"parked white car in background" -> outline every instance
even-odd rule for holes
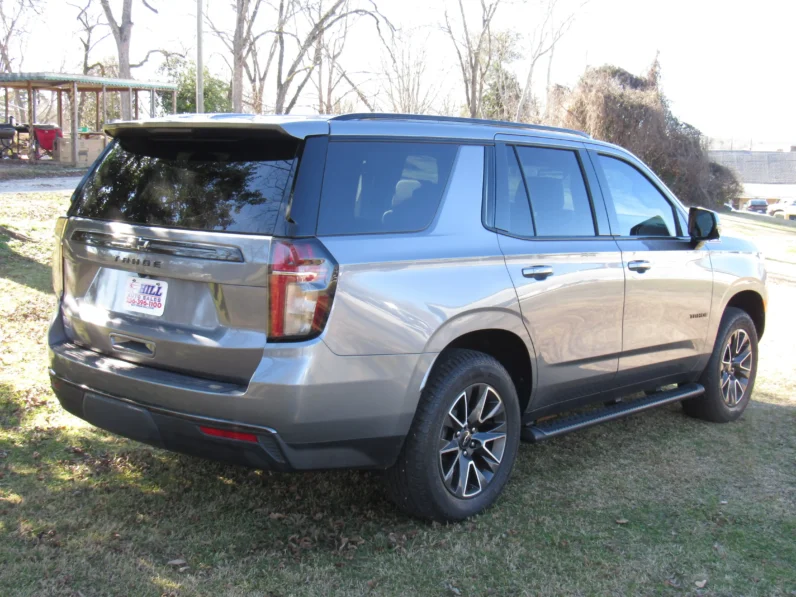
[[[780,218],[796,220],[796,199],[783,199],[771,205],[767,209],[767,213],[772,216]]]

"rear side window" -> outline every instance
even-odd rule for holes
[[[530,202],[537,236],[595,236],[595,229],[590,200],[576,153],[570,150],[533,147],[517,147],[517,152],[522,168],[530,197]]]
[[[273,232],[284,196],[288,193],[299,142],[284,137],[272,138],[263,135],[243,137],[219,131],[200,137],[159,138],[151,136],[117,139],[77,195],[68,215],[138,224],[203,230],[266,234]]]
[[[621,160],[600,154],[599,158],[606,180],[610,197],[609,205],[613,205],[620,230],[614,232],[621,236],[675,236],[677,231],[673,207],[658,189],[640,172],[636,168]]]
[[[510,234],[521,237],[530,237],[534,235],[533,226],[527,192],[518,161],[514,149],[510,146],[498,151],[498,156],[505,155],[505,176],[498,178],[498,185],[495,220],[496,227]]]
[[[373,141],[331,141],[328,146],[317,232],[321,235],[392,233],[418,231],[427,227],[433,219],[445,190],[458,150],[458,145],[432,143]]]

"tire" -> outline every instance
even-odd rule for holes
[[[723,316],[711,357],[699,381],[705,388],[705,393],[701,396],[683,401],[683,410],[690,416],[717,423],[725,423],[738,419],[748,405],[754,386],[759,355],[758,350],[758,340],[755,325],[747,313],[737,308],[728,307]],[[749,359],[743,358],[747,341],[749,346]],[[728,354],[732,364],[727,366]],[[729,345],[732,338],[735,348]],[[742,394],[737,394],[742,388]]]
[[[441,356],[434,368],[423,392],[412,424],[396,463],[386,471],[385,479],[388,496],[397,506],[410,515],[441,522],[462,520],[480,512],[494,503],[507,482],[516,458],[520,437],[520,409],[515,387],[505,368],[494,357],[472,350],[454,349]],[[461,420],[466,418],[466,426],[462,427]],[[470,418],[462,416],[467,411]],[[505,432],[505,439],[498,439]],[[460,473],[466,469],[466,477]]]

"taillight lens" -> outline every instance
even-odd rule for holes
[[[63,265],[62,242],[64,232],[68,219],[60,216],[56,222],[54,233],[55,237],[54,242],[54,246],[52,258],[52,281],[53,289],[57,297],[60,298],[63,291]]]
[[[269,341],[305,340],[316,337],[323,331],[331,309],[337,279],[337,264],[318,239],[275,239],[271,243],[268,286],[270,299],[268,337]]]

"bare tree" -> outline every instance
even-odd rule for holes
[[[40,0],[0,0],[0,72],[12,72],[21,65],[27,23],[29,18],[40,13],[41,5]],[[27,119],[24,110],[22,96],[28,92],[14,90],[14,104],[17,119],[23,121]],[[15,51],[15,44],[19,44]]]
[[[251,106],[256,111],[262,111],[266,80],[274,79],[274,112],[287,114],[293,109],[319,63],[324,61],[324,37],[326,33],[344,24],[349,28],[359,17],[369,17],[373,19],[381,37],[381,25],[386,24],[393,29],[388,20],[379,12],[374,0],[269,0],[234,0],[233,6],[236,11],[236,25],[233,33],[221,31],[208,16],[209,26],[225,44],[232,55],[232,64],[228,62],[233,74],[233,110],[242,109],[244,101],[242,88],[243,74],[247,76],[251,89]],[[351,79],[339,68],[339,55],[343,48],[339,44],[326,58],[336,55],[333,71],[338,71],[334,78]],[[256,18],[265,19],[264,12],[270,12],[268,21],[271,27],[260,28]]]
[[[204,18],[214,33],[224,44],[232,56],[232,65],[224,58],[232,72],[231,91],[232,106],[233,112],[243,112],[243,104],[244,92],[243,77],[249,59],[253,52],[257,53],[257,42],[266,32],[254,36],[252,32],[263,0],[235,0],[230,4],[235,13],[235,26],[231,35],[224,31],[217,28],[209,14]],[[267,75],[268,66],[258,64],[263,60],[257,55],[254,60],[257,66],[251,67],[246,73],[253,90],[256,104],[262,104],[262,91],[264,87],[264,78],[261,74]]]
[[[392,45],[387,47],[387,59],[383,61],[382,68],[384,77],[383,90],[386,95],[389,107],[392,111],[400,113],[425,114],[430,110],[438,92],[438,88],[426,84],[425,77],[427,61],[425,43],[418,43],[416,38],[409,36],[397,38]]]
[[[31,15],[39,14],[41,7],[41,0],[0,0],[0,72],[13,72],[16,58],[13,54],[13,45],[17,42],[22,42],[26,31],[27,20]]]
[[[82,70],[83,74],[90,74],[100,63],[90,63],[90,55],[92,51],[98,44],[109,36],[109,32],[102,35],[98,35],[100,29],[107,25],[102,20],[102,15],[93,11],[94,0],[85,0],[81,5],[70,3],[68,4],[78,10],[77,19],[80,25],[79,37],[83,50],[83,59]]]
[[[465,90],[465,98],[470,117],[478,117],[484,86],[484,80],[492,59],[491,36],[491,24],[501,0],[480,0],[480,29],[475,30],[469,25],[462,0],[458,0],[458,5],[461,18],[461,32],[455,32],[447,11],[445,13],[443,31],[448,34],[454,46],[462,74],[462,78]]]
[[[573,23],[578,10],[586,4],[589,0],[584,0],[570,15],[558,23],[555,18],[555,9],[559,0],[548,0],[544,7],[544,15],[539,26],[532,35],[527,56],[530,61],[528,71],[519,102],[514,116],[516,120],[520,120],[524,111],[528,110],[528,105],[532,98],[533,92],[532,88],[535,70],[538,62],[545,56],[549,54],[546,93],[550,92],[550,78],[553,56],[556,45],[567,32]]]
[[[117,46],[119,74],[120,78],[131,78],[130,50],[130,44],[133,24],[132,17],[132,10],[133,0],[122,0],[122,7],[121,20],[117,22],[110,7],[109,0],[100,0],[103,10]],[[122,91],[122,119],[131,119],[131,109],[129,93]],[[142,4],[154,13],[159,12],[145,0],[141,0]],[[144,60],[134,66],[141,66],[155,50],[149,52]]]
[[[354,103],[348,96],[354,93],[370,112],[375,111],[372,99],[367,96],[363,89],[364,83],[354,81],[352,77],[362,73],[352,73],[347,70],[342,61],[342,55],[348,36],[351,21],[347,18],[320,36],[316,43],[315,70],[317,77],[315,85],[318,96],[318,108],[320,114],[333,114],[354,110]]]
[[[279,26],[275,32],[278,44],[277,59],[275,113],[289,113],[295,105],[302,91],[309,80],[320,56],[316,51],[310,55],[320,37],[338,23],[358,17],[371,17],[381,37],[380,25],[385,22],[392,31],[392,25],[379,11],[374,0],[368,0],[367,8],[357,5],[352,5],[352,0],[333,0],[329,8],[324,8],[323,0],[314,0],[315,6],[310,3],[305,9],[294,11],[308,17],[309,30],[304,36],[300,35],[298,29],[289,30],[288,23],[282,16],[285,10],[298,4],[298,0],[279,0]],[[293,60],[287,58],[286,40],[295,41]]]

